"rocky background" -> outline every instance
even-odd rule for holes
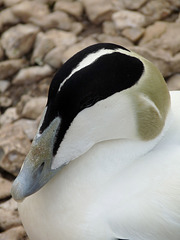
[[[0,108],[1,112],[0,121],[0,240],[17,240],[28,239],[22,226],[18,215],[16,202],[11,198],[10,191],[12,182],[17,175],[21,165],[29,149],[37,128],[41,113],[46,103],[48,88],[53,75],[62,64],[76,52],[89,45],[99,42],[110,42],[122,45],[137,52],[152,61],[161,71],[167,81],[170,90],[180,89],[180,0],[81,0],[77,1],[69,0],[38,0],[34,1],[20,0],[0,0]]]

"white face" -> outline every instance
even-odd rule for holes
[[[131,98],[128,95],[126,91],[114,94],[106,99],[98,102],[94,105],[81,111],[75,118],[71,124],[64,137],[53,160],[51,168],[54,169],[58,168],[64,164],[66,164],[70,161],[75,159],[80,156],[84,153],[88,151],[93,145],[99,142],[113,139],[130,138],[134,138],[137,136],[136,127],[136,121]]]
[[[64,165],[80,156],[89,150],[95,144],[102,141],[121,138],[129,138],[133,139],[137,137],[136,118],[134,103],[130,95],[131,89],[139,82],[144,71],[144,64],[140,59],[128,50],[115,44],[95,44],[87,48],[78,53],[66,62],[56,74],[53,79],[50,87],[47,106],[39,128],[38,134],[34,139],[31,149],[25,160],[22,170],[13,185],[13,196],[17,201],[37,191],[51,179]]]

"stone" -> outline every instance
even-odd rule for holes
[[[48,15],[41,18],[32,17],[30,20],[31,20],[31,24],[32,23],[39,26],[40,27],[44,30],[52,29],[55,28],[63,30],[70,30],[72,25],[72,21],[68,14],[64,12],[57,11],[49,14]]]
[[[159,0],[150,0],[152,1],[147,1],[147,2],[140,10],[141,13],[145,15],[147,20],[148,24],[151,24],[156,21],[159,20],[163,19],[170,15],[173,10],[171,7],[171,3],[170,5],[169,1]]]
[[[178,90],[180,90],[180,73],[178,73],[174,75],[168,79],[167,83],[169,91]]]
[[[47,98],[45,97],[33,97],[35,98],[31,98],[25,105],[22,111],[22,117],[30,119],[37,119],[40,115],[44,109],[47,101]]]
[[[40,32],[37,35],[34,48],[31,59],[31,63],[33,64],[35,63],[39,65],[43,65],[43,61],[44,57],[54,46],[54,43],[51,38],[50,40],[44,33]]]
[[[3,2],[6,7],[10,7],[23,1],[24,0],[3,0]]]
[[[0,93],[4,93],[8,88],[10,86],[10,82],[6,80],[0,80]]]
[[[172,72],[171,70],[171,75],[174,73],[179,73],[180,65],[180,53],[177,53],[177,54],[173,56],[173,57],[169,59],[169,65],[171,66]]]
[[[0,222],[0,227],[2,230],[6,230],[10,228],[15,227],[21,224],[21,223],[17,209],[17,203],[14,202],[12,198],[4,203],[0,204],[0,217],[1,215]]]
[[[158,21],[153,24],[149,26],[145,29],[144,35],[140,42],[140,45],[142,45],[149,42],[154,39],[157,38],[158,38],[166,31],[169,24],[170,23],[159,21]]]
[[[46,16],[50,13],[48,7],[49,6],[38,1],[23,1],[19,3],[12,7],[12,10],[15,16],[17,16],[22,21],[26,23],[29,22],[31,22],[31,18],[35,18],[40,19]]]
[[[46,56],[45,55],[44,62],[46,63],[52,67],[56,69],[58,69],[62,64],[62,49],[58,47],[53,48],[51,51],[50,50]]]
[[[86,13],[89,19],[92,23],[98,24],[106,20],[110,20],[111,18],[111,16],[114,10],[113,7],[112,2],[108,0],[98,0],[100,1],[94,0],[82,0],[82,2],[84,5]]]
[[[32,82],[37,82],[44,78],[53,74],[54,72],[54,71],[49,65],[46,65],[42,66],[38,66],[28,67],[20,70],[16,76],[15,76],[13,80],[13,84],[17,85],[22,84],[32,84]]]
[[[65,62],[76,53],[85,48],[98,42],[92,37],[88,37],[86,38],[85,38],[81,41],[75,44],[74,44],[67,49],[67,50],[63,52],[62,59],[63,64]]]
[[[77,38],[75,34],[70,32],[63,31],[61,30],[52,29],[50,30],[45,33],[47,37],[48,36],[51,40],[52,39],[56,47],[58,47],[62,49],[63,52],[67,47],[68,47],[73,45],[77,40]]]
[[[9,60],[1,61],[0,64],[0,80],[6,79],[10,77],[14,74],[20,69],[24,67],[27,63],[25,59],[12,59],[14,60]]]
[[[138,10],[143,4],[144,6],[147,1],[148,0],[132,0],[134,1],[130,0],[123,0],[124,7],[127,9],[132,10]]]
[[[5,125],[3,124],[11,123],[18,119],[19,117],[16,111],[16,108],[15,107],[11,107],[7,109],[0,117],[0,125]]]
[[[55,4],[55,8],[54,6],[55,11],[63,11],[71,15],[76,18],[80,19],[81,15],[82,17],[83,10],[83,6],[81,2],[79,1],[70,2],[66,1],[57,1]]]
[[[110,36],[105,34],[101,34],[97,36],[97,40],[100,42],[104,42],[104,43],[108,42],[124,46],[124,47],[128,47],[133,45],[132,42],[125,38],[120,36]]]
[[[122,35],[131,41],[135,43],[140,40],[140,39],[143,35],[145,31],[143,28],[135,27],[137,28],[127,28],[122,31]]]
[[[5,231],[6,232],[0,233],[0,239],[3,240],[23,240],[27,239],[26,236],[26,234],[24,228],[21,226],[17,226],[19,227],[14,227]]]
[[[138,12],[126,10],[120,10],[122,11],[115,12],[112,16],[113,21],[115,25],[118,30],[122,30],[129,27],[132,28],[142,27],[146,26],[146,19],[143,14],[142,14]]]
[[[17,114],[21,116],[22,111],[25,105],[32,97],[30,96],[31,95],[26,94],[22,95],[19,101],[16,106],[16,110]]]
[[[153,51],[159,52],[163,50],[168,52],[172,55],[174,55],[180,51],[180,34],[177,34],[180,28],[180,23],[176,22],[178,23],[168,23],[165,28],[164,32],[163,32],[159,37],[157,33],[157,37],[146,43],[141,42],[143,43],[140,44],[142,45]],[[147,42],[147,37],[146,40]]]
[[[39,32],[39,28],[33,25],[29,24],[24,24],[26,25],[20,24],[10,28],[2,34],[1,40],[2,46],[5,51],[7,57],[11,59],[19,58],[23,56],[29,52],[32,48],[37,34]]]
[[[17,122],[13,125],[17,126],[21,126],[24,132],[29,140],[32,141],[34,137],[36,134],[38,127],[37,121],[26,119],[21,118],[20,120],[16,121]]]
[[[0,200],[2,200],[6,198],[11,196],[11,189],[12,183],[8,180],[4,178],[0,177],[0,190],[1,188],[0,195]]]
[[[116,29],[114,23],[111,21],[105,21],[104,23],[103,21],[102,27],[104,35],[105,34],[114,36],[117,35]]]
[[[7,27],[14,25],[20,22],[20,20],[17,16],[16,17],[13,13],[11,8],[6,8],[8,9],[4,9],[0,14],[0,20],[2,25],[1,28],[4,29]]]
[[[12,105],[12,101],[11,98],[10,98],[6,96],[1,96],[0,94],[0,105],[2,108],[6,108],[11,106]]]
[[[12,124],[5,124],[0,129],[0,167],[11,174],[15,176],[18,174],[22,164],[30,148],[31,143],[24,132],[22,126],[18,125],[19,126]]]
[[[71,27],[71,31],[75,34],[77,35],[81,33],[84,29],[84,27],[82,23],[80,22],[72,22]]]
[[[4,56],[4,52],[3,49],[1,45],[1,40],[0,42],[0,60],[2,60]]]

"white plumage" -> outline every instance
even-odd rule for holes
[[[146,77],[151,78],[151,74],[147,76],[145,71],[138,82],[131,87],[122,91],[117,92],[102,100],[98,101],[90,107],[85,108],[76,115],[66,132],[56,153],[51,160],[51,171],[55,171],[61,166],[52,179],[44,180],[39,191],[26,194],[24,196],[32,194],[19,203],[19,211],[24,226],[31,240],[110,240],[117,239],[140,240],[180,240],[180,234],[180,105],[180,92],[171,92],[170,96],[171,102],[171,110],[169,110],[169,103],[167,99],[163,103],[168,106],[158,105],[157,101],[164,93],[164,98],[168,98],[165,85],[162,81],[162,92],[155,94],[150,92],[152,82],[148,86],[149,95],[145,93],[143,85]],[[139,136],[141,127],[136,127],[141,123],[143,115],[138,115],[142,110],[146,115],[147,109],[158,118],[165,123],[158,125],[162,128],[156,136],[152,135],[149,140],[147,135]],[[23,198],[21,192],[24,187],[23,176],[23,171],[29,176],[24,166],[21,172],[19,179],[15,181],[12,192],[15,199],[19,200]],[[53,137],[57,131],[61,131],[61,122],[51,121],[49,126],[53,127]],[[47,135],[50,142],[50,136],[47,129],[47,134],[39,133],[38,140]],[[151,67],[143,58],[138,57],[146,66]],[[42,166],[41,158],[34,165]],[[151,121],[151,113],[146,120]],[[36,139],[33,149],[36,149],[37,140]],[[35,179],[40,182],[38,173]],[[168,108],[165,115],[164,108]],[[143,108],[139,111],[137,105],[140,109],[143,104]],[[42,122],[47,120],[44,116]],[[136,98],[139,102],[136,106]],[[30,161],[28,156],[26,162]],[[53,147],[49,145],[40,145]]]

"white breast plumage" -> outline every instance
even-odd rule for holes
[[[81,240],[108,240],[117,239],[140,240],[180,240],[180,234],[180,129],[180,92],[169,93],[162,75],[152,63],[140,56],[124,48],[114,44],[96,44],[85,49],[75,55],[62,66],[53,79],[50,88],[47,105],[36,136],[33,141],[31,149],[25,160],[24,164],[12,187],[12,194],[15,200],[20,201],[18,205],[21,218],[30,240]]]

